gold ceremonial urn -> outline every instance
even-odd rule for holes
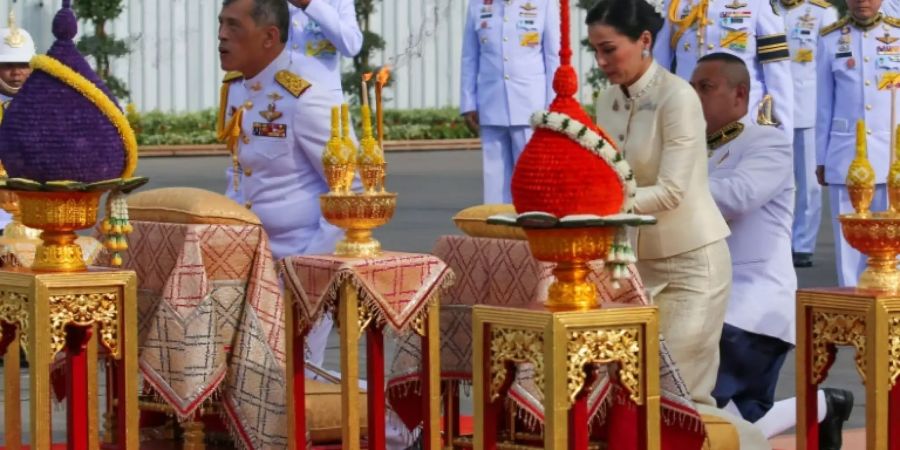
[[[367,144],[373,143],[371,124],[365,125],[369,118],[368,107],[363,105],[364,133],[359,154],[348,144],[349,134],[349,115],[344,104],[343,127],[339,126],[339,111],[336,106],[332,112],[332,137],[327,145],[322,159],[330,192],[319,197],[323,217],[330,223],[346,231],[344,239],[337,244],[335,255],[347,257],[373,257],[381,254],[381,245],[372,235],[372,230],[386,224],[391,220],[396,209],[397,194],[385,192],[384,185],[386,166],[380,149]],[[360,177],[364,191],[359,193],[353,191],[353,181],[357,173]],[[343,138],[338,132],[343,128]]]
[[[896,211],[898,170],[895,163],[891,168],[888,179],[889,189],[889,211],[873,212],[869,210],[875,193],[876,176],[874,170],[867,158],[865,123],[860,120],[857,125],[856,155],[849,168],[846,183],[847,188],[855,213],[839,215],[839,219],[842,229],[842,233],[848,244],[867,256],[867,267],[861,275],[857,284],[857,288],[891,292],[900,292],[900,273],[897,269],[897,256],[900,251],[900,214]]]
[[[26,227],[42,230],[40,237],[42,243],[37,247],[34,262],[31,268],[35,271],[60,272],[86,271],[81,246],[76,243],[77,236],[75,231],[91,227],[96,223],[99,202],[103,192],[77,192],[17,191],[22,224]]]

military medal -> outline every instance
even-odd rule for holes
[[[848,69],[854,69],[856,64],[855,58],[852,57],[852,56],[847,59],[846,65]]]
[[[889,32],[890,31],[885,30],[885,32],[884,36],[878,37],[876,39],[881,42],[887,45],[889,45],[895,42],[900,38],[892,37]]]
[[[287,134],[287,124],[268,123],[254,122],[253,125],[253,135],[261,137],[282,138],[286,138]]]
[[[268,105],[266,110],[261,111],[258,113],[270,123],[282,117],[283,113],[277,110],[276,102],[284,98],[277,93],[278,92],[274,92],[266,97],[272,100]]]
[[[747,7],[747,3],[743,3],[738,0],[733,0],[732,3],[725,5],[727,9],[739,9]]]

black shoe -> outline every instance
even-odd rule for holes
[[[843,425],[849,418],[851,414],[853,406],[853,394],[849,390],[826,388],[823,389],[826,402],[827,412],[825,417],[819,425],[819,450],[840,450],[842,445],[842,431]]]
[[[793,263],[794,267],[799,268],[807,268],[813,266],[812,255],[811,253],[793,253]]]

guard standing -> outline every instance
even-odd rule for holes
[[[559,64],[560,33],[558,1],[554,0],[469,0],[463,42],[461,76],[461,112],[470,128],[480,130],[483,154],[484,203],[511,203],[510,183],[514,166],[532,133],[529,122],[532,114],[547,107],[553,96],[552,84],[553,76]]]

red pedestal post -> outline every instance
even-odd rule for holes
[[[367,407],[368,414],[367,418],[368,430],[368,449],[384,450],[386,446],[385,430],[386,426],[385,415],[386,408],[384,378],[384,352],[383,333],[381,327],[373,322],[366,330],[367,380]]]
[[[88,383],[98,381],[88,379],[87,345],[91,336],[91,329],[83,327],[69,326],[67,330],[66,360],[68,376],[66,380],[67,402],[67,450],[89,450],[89,440],[90,418],[96,411],[89,411]]]

